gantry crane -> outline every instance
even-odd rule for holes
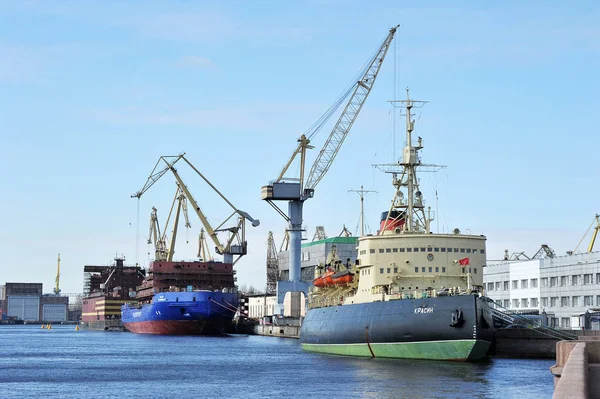
[[[304,201],[313,197],[315,188],[327,172],[356,119],[370,92],[398,27],[398,25],[390,30],[380,46],[361,73],[359,78],[309,130],[298,139],[298,146],[276,180],[270,184],[262,187],[261,194],[262,199],[267,201],[289,224],[288,230],[290,235],[290,282],[279,282],[277,287],[279,311],[281,311],[284,297],[287,292],[297,292],[301,291],[308,295],[308,284],[301,282],[301,241]],[[310,145],[311,140],[325,123],[349,95],[348,100],[334,127],[312,166],[305,183],[304,177],[306,158],[306,151],[315,147]],[[300,158],[300,168],[299,177],[285,177],[286,173],[298,154]],[[272,201],[288,201],[288,210],[287,214]]]
[[[145,184],[138,192],[135,193],[130,197],[139,199],[146,191],[168,171],[172,172],[176,180],[186,199],[190,202],[206,231],[214,243],[216,252],[224,257],[223,262],[228,263],[235,264],[243,255],[247,254],[247,242],[245,239],[245,221],[249,220],[254,228],[260,224],[259,220],[253,218],[247,213],[237,209],[186,157],[184,153],[177,156],[164,156],[160,157]],[[228,216],[224,221],[215,228],[213,228],[200,208],[198,204],[185,184],[174,166],[180,160],[184,160],[187,165],[195,172],[233,209],[233,213]],[[223,227],[232,217],[238,215],[238,220],[236,226]],[[218,232],[227,232],[229,235],[225,244],[222,244],[218,236]],[[174,238],[171,239],[173,244]]]
[[[55,280],[55,287],[53,291],[55,295],[59,295],[61,290],[60,290],[59,286],[60,276],[60,254],[58,254],[57,265],[57,272]]]

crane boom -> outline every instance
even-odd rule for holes
[[[254,227],[259,225],[260,221],[252,218],[249,214],[234,207],[232,203],[185,158],[185,152],[177,156],[164,156],[160,157],[142,189],[130,196],[138,199],[168,171],[170,170],[174,175],[178,185],[178,192],[174,200],[179,200],[175,218],[175,224],[169,250],[167,255],[171,261],[174,250],[174,244],[179,216],[182,208],[186,219],[186,227],[190,226],[189,220],[187,214],[187,206],[186,199],[190,202],[206,231],[215,244],[217,253],[224,255],[224,262],[235,264],[239,258],[247,253],[247,244],[245,240],[245,220],[250,221]],[[233,213],[228,217],[215,229],[211,225],[177,171],[173,166],[182,158],[218,195],[233,209]],[[234,215],[238,215],[238,222],[235,227],[227,228],[220,228]],[[230,233],[230,238],[227,240],[226,245],[222,245],[217,234],[220,231],[226,231]],[[235,239],[241,242],[239,245],[232,245]],[[234,262],[233,258],[234,254],[239,256]],[[160,166],[161,162],[165,163],[164,167]]]
[[[307,180],[305,185],[305,189],[313,190],[327,172],[363,106],[372,88],[398,26],[390,30],[363,76],[355,85],[354,91],[334,127],[326,142],[312,166]]]

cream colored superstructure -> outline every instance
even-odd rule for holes
[[[413,295],[418,296],[429,290],[436,292],[446,288],[456,288],[461,291],[482,287],[483,281],[483,268],[486,261],[484,236],[479,236],[456,234],[399,234],[391,235],[366,236],[359,239],[357,272],[358,286],[355,295],[344,298],[352,303],[370,302],[382,298],[382,293],[392,297]],[[461,265],[461,261],[469,264]]]

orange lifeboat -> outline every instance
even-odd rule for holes
[[[323,288],[324,286],[324,281],[321,275],[313,280],[313,285],[318,288]]]
[[[327,286],[332,286],[334,285],[333,278],[332,278],[335,273],[334,271],[327,271],[322,277],[324,284],[324,286],[329,287]]]
[[[332,280],[332,275],[335,273],[332,271],[327,271],[322,275],[318,277],[313,280],[313,285],[318,288],[321,288],[334,285],[333,281]]]
[[[347,270],[339,273],[336,273],[332,278],[334,284],[337,285],[346,285],[352,282],[353,280],[353,275],[354,274]]]

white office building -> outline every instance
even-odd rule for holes
[[[579,329],[583,327],[580,316],[588,312],[595,312],[600,310],[600,252],[593,252],[529,260],[502,261],[495,263],[489,263],[484,269],[484,284],[486,295],[499,305],[511,311],[525,313],[545,312],[549,327],[572,329]]]

